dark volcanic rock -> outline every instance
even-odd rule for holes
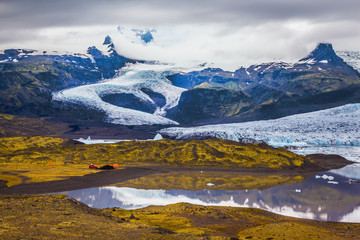
[[[240,113],[254,104],[253,99],[244,93],[240,91],[231,90],[227,89],[203,88],[196,88],[182,93],[178,106],[175,112],[172,113],[175,119],[184,123],[190,123],[202,120],[209,119],[220,119]]]
[[[157,106],[162,107],[166,105],[166,98],[162,95],[159,93],[157,93],[153,91],[150,89],[146,88],[142,88],[141,91],[148,95],[155,103]]]
[[[112,94],[106,95],[101,97],[103,101],[107,102],[114,105],[121,107],[128,108],[141,111],[150,113],[154,113],[156,109],[156,105],[150,102],[143,101],[142,99],[132,94],[124,93],[120,93],[122,94]]]
[[[168,77],[171,82],[176,86],[188,89],[190,89],[203,83],[208,83],[212,82],[215,83],[224,84],[228,82],[233,81],[237,82],[238,80],[231,72],[223,71],[222,69],[218,68],[208,68],[201,71],[197,71],[188,73],[187,74],[181,73],[176,74]]]
[[[332,44],[328,43],[320,43],[309,55],[299,61],[310,61],[312,60],[317,62],[326,61],[331,64],[337,64],[337,65],[341,64],[345,64],[345,63],[342,58],[338,57],[333,49]]]
[[[261,119],[270,119],[277,118],[300,113],[304,113],[314,111],[336,107],[351,103],[360,103],[360,85],[350,85],[350,86],[333,91],[307,96],[294,95],[288,96],[283,96],[276,101],[266,104],[261,105],[252,111],[244,113],[241,120],[245,120],[247,121]],[[239,120],[234,117],[228,122],[236,122]]]

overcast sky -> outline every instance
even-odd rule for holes
[[[261,61],[297,59],[302,57],[314,48],[318,42],[331,42],[336,50],[360,50],[360,1],[354,0],[331,1],[327,0],[184,0],[180,1],[160,0],[134,0],[128,1],[100,0],[0,0],[0,49],[13,48],[26,48],[64,50],[79,52],[85,52],[88,46],[100,45],[107,34],[113,37],[116,45],[124,55],[137,58],[154,59],[173,62],[205,61],[224,68],[233,68]],[[129,39],[129,36],[124,36],[116,29],[119,25],[128,28],[143,28],[156,29],[155,42],[145,45]]]

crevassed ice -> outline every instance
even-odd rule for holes
[[[181,94],[185,89],[173,86],[166,76],[171,74],[173,70],[170,69],[158,68],[162,70],[149,70],[144,64],[133,68],[130,67],[123,71],[123,74],[115,78],[99,83],[81,86],[61,91],[53,94],[53,100],[82,105],[87,108],[103,112],[107,115],[106,121],[111,123],[129,125],[173,124],[177,125],[178,123],[170,119],[163,117],[167,110],[177,105]],[[141,91],[142,88],[147,88],[164,96],[166,100],[165,106],[159,108],[152,114],[113,105],[102,100],[101,97],[110,94],[125,93],[132,94],[146,102],[155,103],[148,95]],[[153,69],[157,69],[155,65],[151,65]]]
[[[239,141],[244,138],[250,138],[264,141],[276,147],[283,146],[332,146],[360,146],[360,104],[349,104],[340,107],[308,113],[294,115],[277,119],[239,123],[228,124],[208,125],[197,127],[184,128],[176,127],[163,129],[159,131],[160,134],[169,136],[176,139],[187,139],[198,136],[212,136],[216,138]]]

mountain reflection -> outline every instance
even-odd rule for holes
[[[107,208],[116,207],[127,209],[141,208],[151,205],[165,205],[184,202],[201,205],[244,207],[250,207],[259,208],[283,215],[325,221],[360,222],[360,184],[350,184],[347,178],[331,172],[326,172],[314,176],[304,181],[291,184],[275,186],[262,191],[256,190],[210,190],[206,189],[193,191],[185,190],[148,190],[124,187],[109,187],[93,188],[66,192],[66,194],[90,206],[97,208]]]

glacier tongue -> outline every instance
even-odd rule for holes
[[[360,104],[349,104],[340,107],[308,113],[294,115],[277,119],[249,122],[229,124],[208,125],[197,127],[184,128],[176,127],[168,128],[160,130],[159,133],[165,136],[176,139],[185,139],[198,138],[202,136],[240,141],[243,139],[252,139],[265,142],[276,147],[291,146],[299,147],[303,146],[320,145],[332,145],[355,146],[360,146]]]
[[[156,65],[151,65],[151,70],[144,64],[136,64],[125,69],[121,75],[115,78],[99,83],[81,86],[61,91],[53,94],[53,100],[81,105],[87,108],[99,111],[105,113],[107,117],[106,122],[125,125],[150,125],[154,124],[171,125],[178,125],[178,123],[167,118],[163,117],[167,110],[177,105],[182,92],[186,90],[172,85],[166,76],[172,73],[172,69],[162,65],[156,69]],[[107,102],[103,101],[101,97],[111,94],[131,94],[145,102],[156,104],[150,97],[140,89],[149,89],[154,92],[162,95],[167,100],[164,106],[158,106],[156,110],[153,114],[114,105]]]

